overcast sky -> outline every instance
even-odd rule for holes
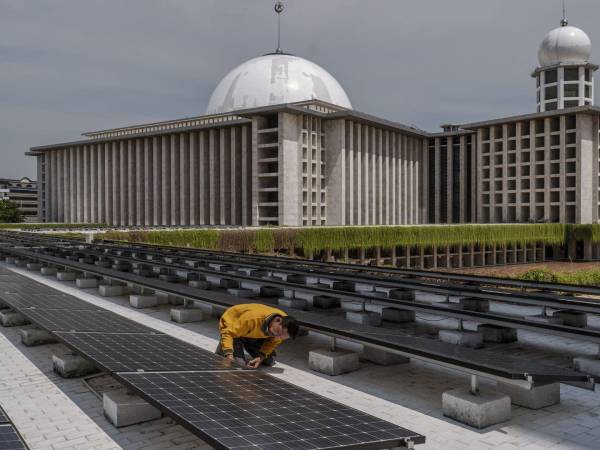
[[[272,0],[0,0],[0,177],[36,176],[34,159],[23,155],[29,147],[77,139],[85,131],[203,114],[213,88],[228,71],[245,60],[276,49],[276,23]],[[536,64],[537,47],[547,31],[559,25],[561,14],[560,0],[287,0],[282,25],[282,46],[284,50],[311,60],[328,69],[346,89],[355,109],[432,131],[445,122],[460,123],[535,111],[534,82],[530,75]],[[569,23],[585,30],[593,42],[600,42],[600,0],[567,0]],[[600,62],[597,52],[592,54],[592,62]]]

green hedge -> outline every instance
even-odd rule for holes
[[[516,244],[544,243],[550,245],[563,245],[572,237],[589,236],[600,241],[600,228],[594,225],[578,226],[558,224],[509,224],[505,225],[448,225],[349,227],[274,228],[235,230],[186,230],[138,231],[124,232],[110,231],[99,237],[105,239],[148,243],[173,246],[184,246],[217,250],[261,252],[270,252],[276,250],[300,249],[304,252],[317,252],[325,250],[339,251],[345,249],[366,249],[378,247],[387,248],[408,246],[413,247],[426,248],[462,245],[492,245],[503,246]]]
[[[600,270],[579,270],[576,272],[570,273],[554,272],[546,268],[540,268],[527,271],[515,277],[522,280],[547,282],[580,285],[600,286]]]
[[[71,229],[94,228],[105,228],[109,227],[105,224],[95,223],[0,223],[0,229],[11,229],[34,230],[39,229],[41,230],[46,229]]]

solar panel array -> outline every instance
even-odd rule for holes
[[[14,426],[8,424],[0,425],[0,450],[27,450],[27,447],[17,432]]]
[[[41,327],[53,333],[58,339],[105,371],[111,374],[216,448],[242,450],[273,450],[343,448],[387,448],[425,442],[423,436],[300,388],[266,374],[245,370],[228,362],[222,357],[88,303],[75,297],[64,295],[44,285],[20,276],[0,269],[0,298]],[[6,447],[0,436],[0,450],[25,448],[13,431],[6,431]]]

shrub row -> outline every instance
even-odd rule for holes
[[[348,227],[273,228],[229,230],[206,229],[186,230],[136,231],[125,232],[109,231],[103,235],[104,239],[137,242],[141,242],[172,246],[184,246],[217,250],[251,252],[262,252],[298,250],[305,252],[317,252],[327,250],[359,249],[403,247],[407,246],[425,248],[465,245],[496,245],[501,247],[516,244],[544,243],[550,245],[564,245],[570,238],[600,240],[600,227],[593,225],[536,224],[511,224],[509,225],[448,225]]]
[[[600,284],[600,270],[582,270],[572,273],[566,273],[554,272],[546,268],[528,270],[515,278],[524,280],[557,283],[580,285],[599,286]]]

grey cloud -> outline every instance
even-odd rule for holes
[[[230,69],[253,56],[275,50],[276,23],[270,0],[0,0],[0,176],[36,175],[33,160],[22,155],[31,146],[75,139],[84,131],[203,114],[213,88]],[[545,33],[559,24],[561,0],[288,0],[283,19],[283,49],[323,65],[342,83],[356,109],[435,131],[440,123],[470,121],[535,111],[534,84],[529,75],[536,63],[537,47]],[[584,29],[595,43],[600,42],[596,21],[600,15],[600,3],[596,0],[572,0],[568,2],[570,23]],[[600,62],[600,54],[592,60]]]

